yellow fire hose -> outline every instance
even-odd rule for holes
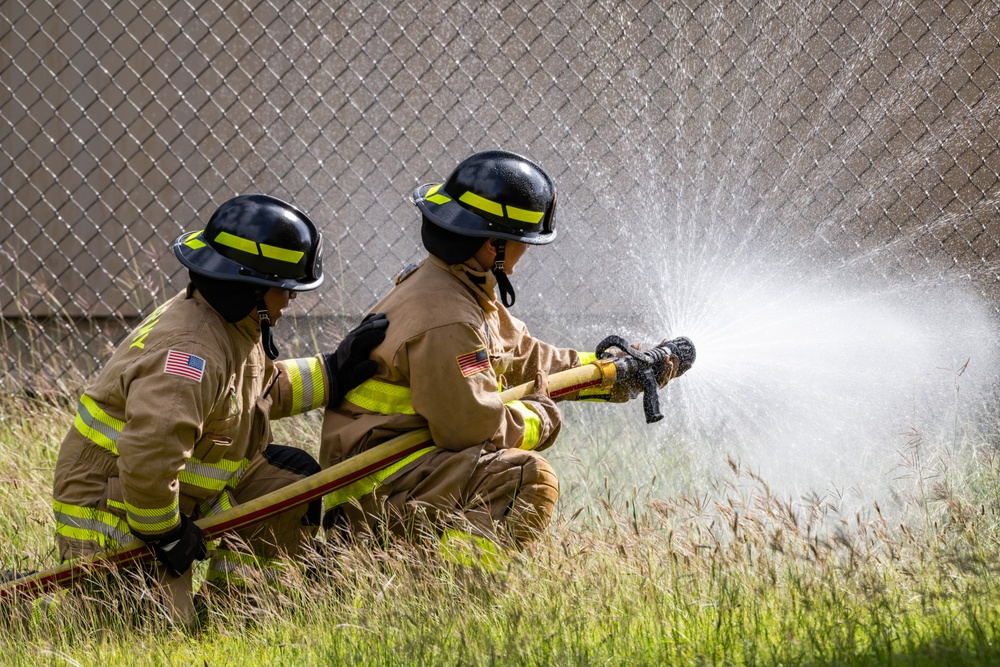
[[[399,436],[325,470],[283,488],[241,504],[229,510],[195,521],[209,541],[229,532],[252,526],[287,510],[305,504],[369,477],[422,449],[433,445],[428,429],[420,429]],[[0,600],[38,595],[77,580],[93,569],[140,563],[154,559],[153,551],[142,540],[135,540],[121,547],[67,562],[59,566],[5,583],[0,588]],[[610,360],[599,360],[593,363],[556,373],[549,377],[549,394],[554,400],[584,389],[599,387],[611,388],[616,378],[616,364]],[[517,400],[534,391],[534,381],[508,389],[500,394],[504,403]]]

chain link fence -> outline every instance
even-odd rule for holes
[[[0,350],[3,391],[74,391],[143,315],[184,287],[186,276],[168,246],[183,231],[201,228],[217,204],[238,193],[265,192],[293,202],[315,219],[326,238],[326,284],[296,301],[297,317],[280,330],[288,348],[323,348],[386,292],[399,269],[421,257],[418,214],[406,199],[416,184],[444,179],[457,162],[473,151],[500,147],[533,157],[555,179],[559,193],[558,240],[528,256],[516,276],[518,315],[559,339],[573,338],[580,323],[641,313],[648,293],[684,281],[685,257],[775,262],[876,281],[953,282],[973,288],[995,310],[1000,304],[1000,150],[1000,18],[994,2],[875,0],[869,2],[572,0],[342,2],[100,1],[3,0],[0,14],[1,96]]]

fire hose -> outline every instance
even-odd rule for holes
[[[428,429],[419,429],[396,437],[311,476],[217,514],[199,519],[196,523],[204,533],[206,540],[216,539],[229,532],[253,526],[290,509],[305,504],[371,476],[433,443]],[[595,362],[553,374],[548,379],[550,397],[556,400],[586,389],[610,388],[618,382],[638,380],[643,388],[643,403],[647,423],[662,420],[657,393],[656,375],[668,358],[678,359],[682,373],[694,360],[694,347],[687,338],[679,338],[644,352],[634,350],[620,337],[610,336],[599,345]],[[154,552],[144,541],[135,540],[120,547],[70,561],[49,569],[17,578],[0,585],[0,600],[34,596],[68,585],[95,569],[139,564],[155,559]],[[504,403],[523,398],[534,391],[534,381],[503,390],[501,397]],[[616,358],[606,354],[614,346],[624,353]]]

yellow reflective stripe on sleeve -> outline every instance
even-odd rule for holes
[[[109,512],[91,507],[82,507],[54,500],[53,507],[57,533],[72,539],[97,542],[104,548],[113,548],[132,541],[132,537],[127,523],[119,517]]]
[[[507,217],[514,220],[531,224],[535,224],[539,223],[544,215],[544,212],[533,211],[508,205],[506,207]]]
[[[504,404],[522,415],[525,422],[525,434],[522,442],[519,446],[519,449],[532,450],[537,446],[540,435],[541,427],[541,421],[539,416],[525,404],[518,400]]]
[[[594,362],[598,359],[596,353],[590,352],[585,352],[577,351],[578,356],[580,361],[580,365],[583,366]]]
[[[225,232],[221,232],[215,237],[214,241],[219,244],[254,255],[259,255],[257,244],[254,240],[247,239]]]
[[[329,494],[324,497],[324,505],[327,510],[350,501],[360,498],[370,493],[390,476],[410,463],[432,451],[436,448],[432,446],[421,449],[389,466],[357,480],[348,485]]]
[[[140,533],[161,533],[175,527],[180,522],[180,512],[176,497],[169,506],[161,508],[140,508],[128,503],[124,503],[127,514],[129,526]]]
[[[347,393],[344,399],[354,405],[370,411],[386,415],[395,414],[416,414],[412,406],[411,392],[408,387],[391,384],[370,378],[354,389]]]
[[[262,243],[260,243],[260,250],[262,255],[267,258],[290,263],[296,264],[301,260],[305,253],[301,251],[291,250]]]
[[[458,200],[462,202],[496,216],[501,217],[504,215],[503,208],[501,204],[482,197],[470,191],[466,191]]]
[[[99,408],[94,400],[84,393],[79,400],[77,413],[74,418],[74,426],[79,433],[89,440],[106,449],[117,456],[118,452],[116,443],[124,426],[124,421],[111,416]]]
[[[179,473],[178,478],[180,482],[201,488],[217,492],[222,492],[228,487],[234,487],[243,473],[249,465],[249,460],[245,459],[234,461],[223,459],[215,463],[206,463],[190,457],[185,463],[185,468]]]
[[[452,200],[451,198],[443,194],[439,194],[438,191],[441,187],[442,184],[437,184],[427,191],[425,195],[425,199],[439,205],[442,205]]]
[[[286,360],[285,364],[292,387],[292,410],[290,414],[294,415],[320,407],[325,401],[325,396],[321,363],[318,357]]]

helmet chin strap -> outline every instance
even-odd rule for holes
[[[257,305],[257,312],[261,330],[261,343],[267,357],[273,361],[278,357],[279,351],[276,346],[273,339],[273,332],[268,309],[264,297],[264,290],[256,290],[255,293]]]
[[[502,239],[494,239],[494,245],[496,252],[492,271],[497,281],[500,292],[501,300],[505,307],[509,308],[514,305],[516,296],[512,285],[504,269],[506,244],[506,240]]]

